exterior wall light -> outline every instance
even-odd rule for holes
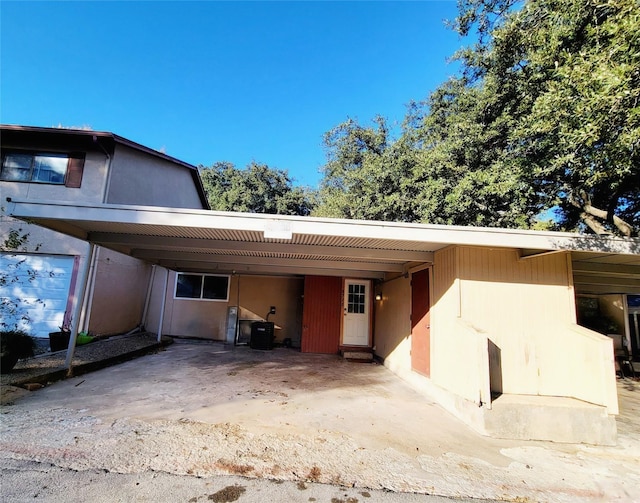
[[[375,298],[376,301],[381,301],[382,299],[382,292],[378,292],[380,293],[376,293]]]

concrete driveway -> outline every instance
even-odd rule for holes
[[[490,439],[475,433],[380,365],[349,363],[336,356],[302,354],[291,350],[255,351],[248,348],[230,348],[221,344],[181,341],[159,353],[51,385],[3,408],[0,442],[2,458],[39,461],[77,470],[101,469],[121,473],[161,472],[176,475],[234,475],[306,482],[318,482],[353,487],[467,497],[530,501],[640,501],[640,441],[634,432],[624,432],[615,448]]]

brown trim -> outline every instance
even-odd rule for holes
[[[69,154],[69,160],[68,162],[64,185],[70,188],[80,188],[82,180],[85,160],[85,154],[80,152],[74,152]]]

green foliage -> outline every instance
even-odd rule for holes
[[[328,157],[316,213],[331,216],[507,227],[540,228],[539,214],[556,209],[555,228],[637,236],[640,225],[640,4],[635,0],[460,0],[455,28],[464,36],[475,33],[477,42],[454,55],[463,64],[462,73],[439,86],[424,103],[411,103],[398,139],[390,138],[388,125],[378,117],[373,128],[362,127],[350,119],[325,135]]]
[[[212,210],[273,214],[296,215],[309,215],[314,204],[314,194],[310,189],[294,186],[292,181],[287,172],[270,168],[266,165],[252,162],[243,170],[237,169],[232,163],[224,162],[218,162],[209,167],[200,167],[200,173],[208,200]]]
[[[43,299],[30,299],[12,295],[0,297],[0,328],[18,330],[18,326],[22,324],[29,325],[30,318],[26,310],[32,304],[44,304]],[[20,276],[25,275],[30,283],[37,279],[39,272],[26,267],[26,258],[15,261],[3,260],[3,266],[0,270],[0,287],[7,288],[19,282]],[[28,252],[29,234],[19,227],[9,229],[6,235],[0,243],[0,254],[10,257],[20,252]],[[1,220],[5,219],[5,210],[2,206],[0,210]],[[40,248],[39,244],[34,247],[35,252]],[[47,272],[52,276],[54,272]]]
[[[406,149],[402,142],[390,142],[388,128],[384,119],[377,116],[374,127],[362,127],[352,120],[346,121],[325,134],[324,141],[329,160],[324,167],[324,177],[319,196],[321,202],[314,212],[315,216],[361,219],[407,221],[415,220],[415,189],[411,182],[415,164],[414,153]]]

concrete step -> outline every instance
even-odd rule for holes
[[[537,439],[559,442],[615,445],[617,435],[615,417],[607,413],[606,408],[568,397],[561,397],[503,394],[493,401],[492,408],[484,410],[484,424],[487,435],[503,438],[527,440]]]
[[[342,351],[342,357],[350,361],[359,362],[373,362],[373,354],[369,352],[347,351]]]
[[[346,359],[350,361],[359,362],[373,362],[373,349],[369,347],[351,346],[340,346],[340,354]]]

